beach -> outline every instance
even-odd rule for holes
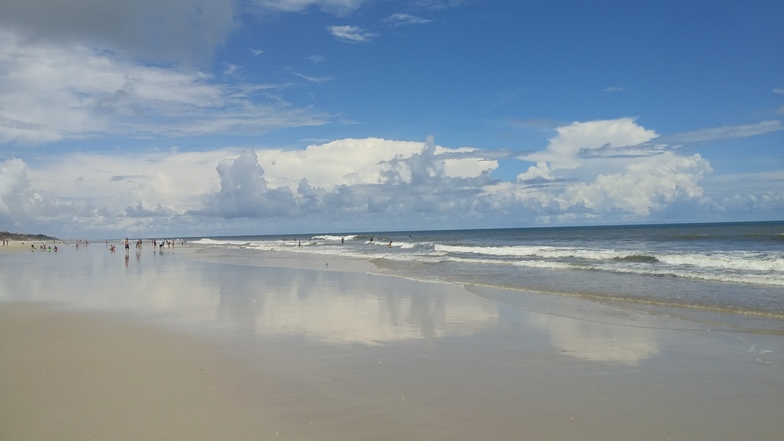
[[[72,242],[54,251],[0,253],[0,439],[133,439],[430,440],[523,439],[538,440],[675,439],[694,440],[784,440],[784,337],[775,326],[733,326],[734,320],[692,319],[588,299],[419,280],[378,273],[370,263],[361,259],[258,251],[253,256],[232,250],[204,253],[189,245],[157,250],[145,242],[141,251],[111,253],[104,242],[76,248]]]

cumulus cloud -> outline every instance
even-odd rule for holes
[[[729,174],[711,176],[706,179],[706,196],[709,197],[711,212],[720,214],[733,213],[744,215],[764,213],[770,213],[766,218],[773,219],[784,219],[784,192],[774,190],[784,188],[784,169],[766,172]]]
[[[0,164],[0,223],[13,226],[23,231],[39,231],[38,227],[44,227],[49,231],[53,230],[52,226],[59,224],[69,224],[76,219],[100,219],[101,213],[86,199],[61,200],[57,195],[34,187],[35,180],[28,176],[29,169],[27,164],[19,159],[11,159]]]
[[[382,181],[385,172],[392,162],[408,158],[422,151],[423,146],[422,142],[389,140],[377,138],[353,139],[349,138],[311,146],[299,151],[286,151],[274,149],[257,150],[260,163],[266,171],[265,176],[269,183],[275,187],[285,185],[295,190],[301,178],[307,178],[310,185],[323,188],[332,189],[340,185],[376,184]],[[496,168],[498,164],[495,159],[487,159],[488,153],[474,149],[448,149],[435,145],[435,154],[442,163],[447,177],[476,177]],[[408,176],[405,166],[400,165],[401,173]]]
[[[474,196],[481,193],[481,186],[489,180],[489,174],[497,164],[479,157],[451,157],[457,151],[438,147],[430,137],[425,144],[379,140],[346,140],[321,146],[311,146],[304,152],[294,155],[288,152],[278,151],[261,152],[280,176],[270,178],[260,164],[256,151],[246,151],[237,158],[222,161],[218,167],[220,178],[220,190],[214,191],[206,198],[206,208],[197,213],[228,218],[237,217],[252,217],[259,218],[329,212],[331,216],[389,212],[396,216],[405,216],[415,213],[445,213],[458,205],[469,211]],[[288,178],[283,179],[279,167],[294,173],[283,172]],[[386,146],[391,148],[381,150],[378,146]],[[473,167],[465,166],[471,162],[475,163]],[[295,181],[291,178],[305,175]]]
[[[580,156],[601,150],[616,150],[641,145],[659,136],[652,130],[648,130],[640,126],[631,118],[622,118],[613,120],[602,120],[583,122],[575,122],[569,125],[556,128],[557,136],[550,139],[547,148],[543,151],[526,155],[522,158],[534,162],[546,161],[551,168],[575,168],[581,165]]]
[[[199,235],[206,228],[235,224],[243,219],[281,219],[304,221],[319,213],[319,219],[345,223],[346,217],[359,218],[378,214],[390,219],[409,220],[420,212],[443,216],[458,205],[469,211],[498,163],[479,149],[449,149],[436,145],[431,139],[426,143],[371,138],[339,140],[297,151],[272,149],[246,150],[227,149],[202,152],[187,152],[150,150],[124,153],[73,153],[41,159],[33,169],[19,159],[4,164],[2,181],[4,213],[28,220],[25,225],[48,223],[52,233],[74,225],[97,232],[112,231],[117,235],[125,235],[135,231],[151,233],[169,228],[192,229]]]
[[[209,60],[215,49],[225,42],[228,35],[235,27],[234,0],[142,0],[130,1],[74,0],[65,1],[53,0],[4,0],[0,20],[0,28],[13,30],[21,35],[29,42],[56,44],[86,44],[129,54],[140,59],[180,63]]]
[[[524,183],[530,184],[540,182],[552,181],[556,179],[552,174],[547,162],[541,161],[534,166],[531,166],[526,172],[522,173],[517,176],[517,182]]]
[[[0,74],[3,78],[0,88],[0,142],[14,142],[36,144],[68,139],[78,139],[96,136],[187,136],[224,133],[261,133],[275,128],[324,124],[329,118],[306,109],[297,109],[276,100],[264,100],[258,93],[277,88],[272,85],[231,85],[219,82],[204,72],[143,65],[82,45],[27,44],[19,34],[0,30]]]
[[[204,152],[150,151],[122,154],[73,154],[37,161],[34,168],[17,159],[5,162],[0,173],[0,214],[6,222],[27,218],[25,225],[49,225],[46,231],[60,231],[52,226],[75,225],[93,232],[105,231],[124,236],[130,232],[183,231],[202,234],[257,231],[261,222],[271,231],[291,232],[296,230],[454,228],[525,225],[543,222],[574,222],[587,219],[604,222],[692,217],[697,213],[744,213],[751,208],[759,213],[784,213],[782,196],[771,191],[771,182],[784,181],[781,172],[721,179],[711,175],[711,165],[699,155],[683,156],[677,151],[664,150],[650,155],[619,157],[580,155],[581,146],[624,145],[634,132],[644,134],[632,139],[648,139],[653,132],[641,127],[618,134],[617,124],[596,124],[582,140],[570,133],[574,146],[555,151],[572,154],[578,168],[558,167],[547,161],[518,165],[525,171],[509,182],[492,177],[499,165],[498,153],[472,148],[444,148],[429,137],[424,143],[373,138],[342,139],[297,150],[269,149],[227,149]],[[604,137],[599,136],[597,126],[608,129]]]
[[[700,182],[712,171],[710,164],[699,155],[685,157],[651,142],[658,137],[657,133],[638,125],[631,117],[622,119],[579,122],[557,128],[556,133],[544,151],[526,155],[524,159],[537,162],[517,177],[516,185],[490,187],[489,191],[495,195],[508,194],[509,204],[517,203],[547,219],[572,220],[598,218],[612,220],[642,219],[656,213],[664,213],[671,206],[691,201],[694,207],[704,203],[704,190]]]
[[[600,173],[592,182],[581,182],[569,186],[556,199],[565,212],[574,207],[580,207],[594,213],[603,213],[617,211],[639,217],[647,216],[653,211],[659,210],[678,200],[685,199],[696,199],[702,196],[703,190],[699,183],[706,173],[712,171],[710,165],[699,155],[684,158],[668,152],[658,156],[644,159],[628,166],[623,172],[605,175]]]
[[[327,29],[332,35],[341,40],[353,43],[366,43],[371,41],[377,35],[366,31],[360,27],[347,25],[337,26],[329,26]]]
[[[220,190],[210,195],[206,203],[207,209],[200,212],[200,214],[215,215],[226,218],[245,217],[265,218],[283,216],[293,214],[296,210],[292,193],[286,186],[274,189],[269,188],[264,177],[264,171],[258,163],[258,159],[254,150],[245,150],[240,156],[234,159],[224,159],[217,165],[217,171],[220,178]]]

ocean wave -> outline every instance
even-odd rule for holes
[[[451,262],[467,264],[488,265],[504,265],[544,269],[574,269],[574,266],[566,263],[557,262],[553,261],[541,260],[509,261],[501,261],[489,259],[469,258],[465,258],[452,256],[445,259],[443,258],[438,261],[444,262]]]
[[[699,280],[709,282],[732,283],[775,286],[780,286],[784,287],[784,278],[776,275],[766,274],[755,274],[743,273],[686,271],[675,268],[666,268],[618,267],[613,268],[603,267],[590,267],[586,266],[585,269],[589,269],[626,274],[668,277],[673,277],[685,279]]]
[[[250,244],[251,242],[247,241],[227,240],[219,239],[204,238],[188,242],[191,244],[201,245],[218,246],[245,246]]]
[[[659,244],[652,247],[645,244],[615,242],[609,247],[536,245],[522,244],[495,246],[491,244],[459,245],[434,242],[429,239],[392,241],[391,248],[388,240],[369,241],[367,235],[315,235],[304,241],[276,238],[208,238],[196,240],[189,243],[204,246],[222,246],[263,251],[289,251],[367,259],[379,258],[422,263],[452,262],[479,268],[490,265],[509,265],[539,269],[599,271],[650,276],[660,276],[728,283],[741,283],[772,286],[784,286],[784,252],[761,250],[674,250],[670,253]]]
[[[726,270],[752,271],[759,272],[772,272],[779,273],[780,277],[784,277],[784,256],[780,253],[775,254],[763,253],[733,252],[725,253],[713,253],[709,254],[695,253],[669,254],[659,256],[658,259],[662,262],[670,265],[679,266],[690,266]]]
[[[480,246],[458,246],[437,244],[434,249],[450,253],[471,254],[505,257],[533,258],[562,259],[574,258],[588,260],[639,259],[640,253],[636,251],[590,248],[568,247],[538,246],[521,245],[517,246],[486,247]],[[647,256],[655,260],[657,256]]]
[[[684,253],[651,253],[629,250],[600,249],[568,247],[530,246],[506,246],[498,247],[476,246],[459,246],[436,244],[434,250],[446,253],[482,255],[509,258],[578,259],[592,261],[608,261],[655,264],[660,263],[675,266],[690,266],[694,267],[744,271],[775,272],[784,276],[784,253],[738,252]]]
[[[356,240],[357,235],[318,235],[316,236],[312,236],[310,240],[336,242],[345,241]]]
[[[631,262],[650,263],[655,263],[660,261],[654,256],[642,254],[632,254],[622,257],[616,257],[612,259],[619,261]]]

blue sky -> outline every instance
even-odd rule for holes
[[[0,230],[38,232],[64,237],[173,237],[210,235],[513,227],[596,224],[784,220],[784,4],[779,1],[684,2],[453,0],[188,0],[130,2],[109,0],[37,1],[5,0],[0,7]]]

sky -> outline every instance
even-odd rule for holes
[[[679,1],[361,0],[0,0],[0,231],[50,234],[59,238],[186,237],[198,236],[699,222],[784,220],[784,1]]]

